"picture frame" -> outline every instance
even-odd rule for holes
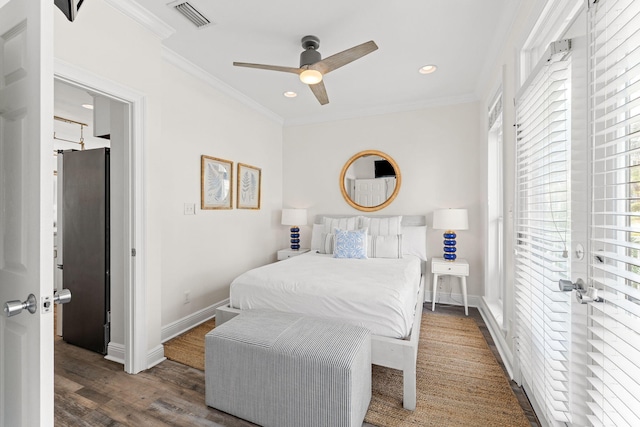
[[[261,169],[244,163],[237,163],[237,209],[252,209],[259,210],[261,201]]]
[[[233,162],[227,160],[205,155],[201,155],[201,209],[205,210],[216,209],[233,209]]]

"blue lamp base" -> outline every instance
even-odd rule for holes
[[[444,245],[443,252],[444,250],[443,258],[448,261],[455,261],[456,257],[456,242],[455,237],[456,239],[456,234],[453,230],[448,230],[443,234],[444,240]]]
[[[291,237],[290,241],[291,245],[291,250],[299,250],[300,248],[300,241],[299,237],[300,237],[299,231],[300,231],[298,227],[294,226],[295,227],[291,227],[290,231],[291,233],[290,237]]]

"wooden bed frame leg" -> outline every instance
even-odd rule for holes
[[[423,275],[421,279],[419,294],[416,306],[410,341],[410,345],[404,346],[402,352],[403,391],[403,407],[408,410],[415,411],[417,404],[417,365],[418,347],[420,334],[422,314],[423,312],[424,284],[425,276]]]
[[[408,410],[414,411],[416,409],[417,399],[416,365],[417,359],[417,348],[404,348],[403,390],[403,407]]]

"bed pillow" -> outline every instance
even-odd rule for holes
[[[423,260],[427,260],[426,249],[426,238],[427,226],[406,226],[402,228],[402,250],[404,255],[414,255]]]
[[[311,241],[311,251],[313,252],[320,251],[324,246],[323,234],[324,232],[324,224],[313,224],[312,234]]]
[[[403,237],[400,233],[396,235],[380,236],[369,236],[368,252],[367,253],[370,258],[403,258]]]
[[[334,254],[335,238],[335,233],[322,233],[321,241],[321,245],[317,252],[324,254]]]
[[[352,216],[354,217],[336,218],[323,217],[324,231],[326,233],[333,233],[336,228],[343,230],[355,230],[361,227],[361,216]]]
[[[367,229],[351,230],[345,230],[335,229],[335,239],[334,258],[348,258],[367,259]]]
[[[374,236],[381,235],[385,236],[389,235],[394,236],[402,233],[402,225],[401,227],[402,216],[396,216],[392,217],[381,218],[369,217],[363,217],[363,227],[368,228],[370,236]]]
[[[355,230],[361,228],[361,222],[362,216],[354,216],[352,217],[336,218],[322,217],[322,224],[319,224],[320,235],[317,241],[318,248],[316,249],[319,253],[326,254],[334,254],[335,238],[334,230],[337,228],[343,230]],[[314,232],[316,229],[316,224],[314,224]]]

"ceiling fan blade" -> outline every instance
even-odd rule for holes
[[[308,85],[322,106],[323,105],[330,103],[329,102],[328,96],[323,81],[320,81],[320,82],[316,84]]]
[[[259,64],[248,63],[238,62],[233,62],[233,65],[236,66],[261,69],[276,71],[287,72],[296,74],[300,74],[304,70],[300,68],[289,67]]]
[[[358,59],[378,49],[378,47],[374,41],[369,41],[341,52],[337,53],[309,66],[311,68],[321,72],[322,74],[326,74],[332,71]]]

